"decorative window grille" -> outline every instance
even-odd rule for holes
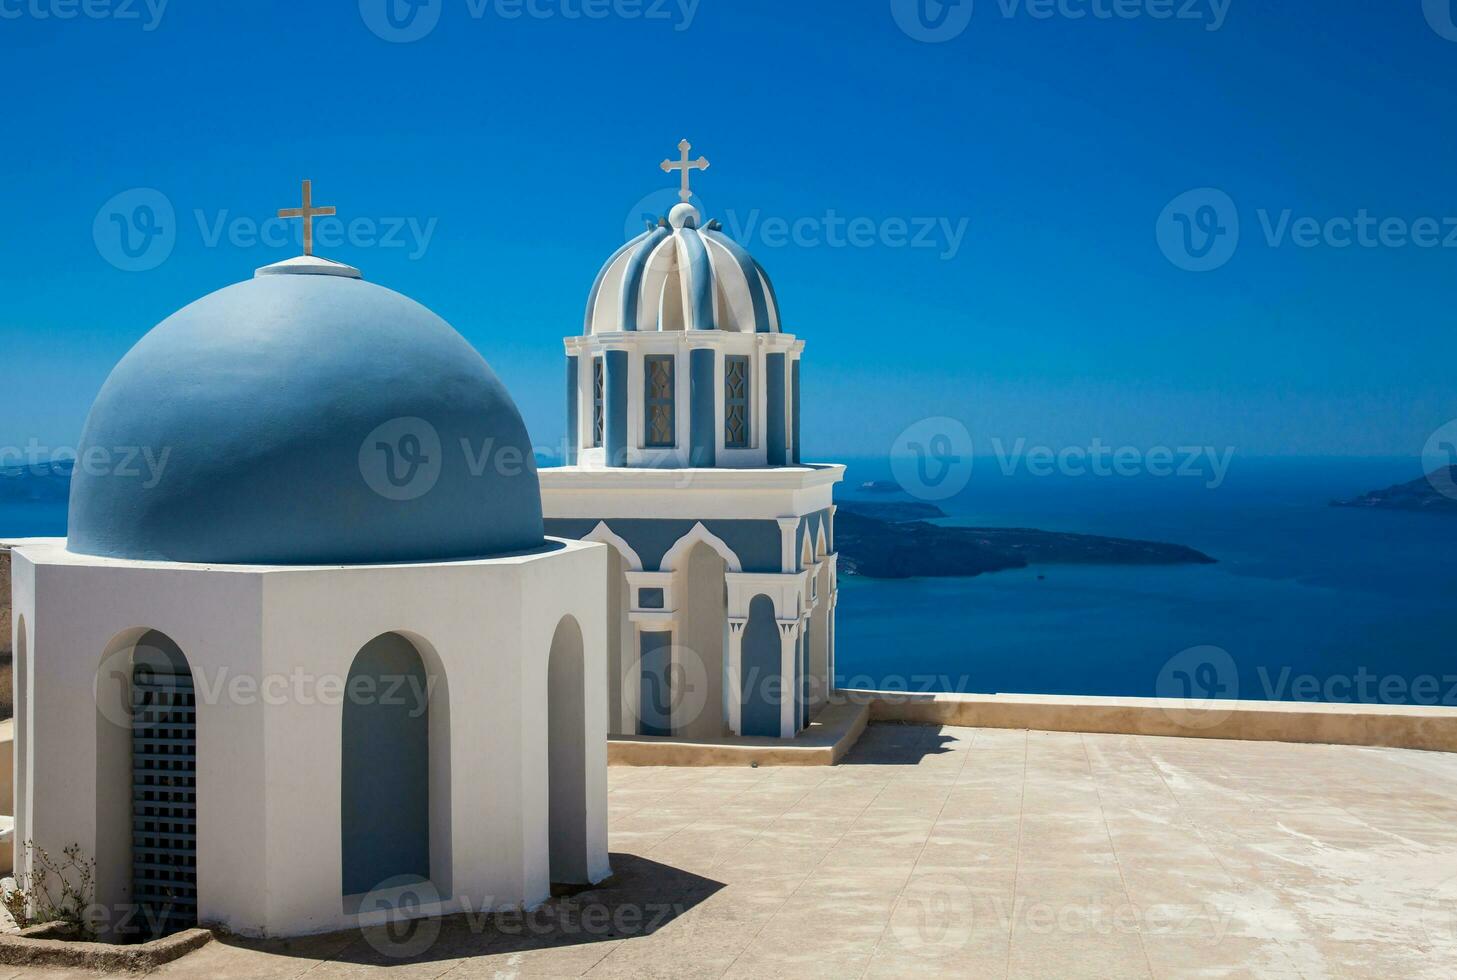
[[[604,364],[602,356],[592,358],[593,384],[593,423],[591,447],[595,448],[603,446],[604,432]]]
[[[132,685],[132,757],[133,795],[132,860],[133,896],[140,909],[137,925],[157,936],[195,925],[197,917],[197,885],[196,714],[192,675],[184,668],[177,670],[142,662],[134,669]]]
[[[745,356],[726,356],[725,361],[725,422],[724,443],[726,448],[746,448],[750,447],[749,382],[749,358]]]
[[[645,446],[656,448],[673,447],[675,443],[675,360],[674,355],[650,355],[645,358]]]

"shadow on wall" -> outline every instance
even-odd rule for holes
[[[286,956],[316,959],[323,948],[340,949],[330,958],[345,964],[403,966],[412,963],[431,963],[489,954],[515,954],[647,936],[661,930],[725,887],[723,883],[630,854],[614,853],[609,856],[615,873],[608,880],[579,894],[555,898],[528,912],[504,912],[488,916],[479,913],[426,918],[382,928],[335,933],[333,937],[312,937],[302,940],[255,940],[221,934],[214,942]]]

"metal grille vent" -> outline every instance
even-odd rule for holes
[[[196,800],[196,708],[191,673],[169,673],[141,663],[134,669],[132,690],[133,854],[133,896],[141,911],[137,924],[156,935],[195,925],[197,918],[196,856],[197,807]]]

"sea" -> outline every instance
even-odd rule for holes
[[[840,686],[895,690],[1457,705],[1457,516],[1331,507],[1329,502],[1421,477],[1419,459],[1234,459],[1219,481],[1211,470],[1188,476],[1042,475],[995,459],[975,460],[965,490],[937,503],[948,515],[942,522],[966,526],[1021,527],[1187,544],[1218,560],[1216,564],[1161,566],[1043,565],[958,579],[871,580],[842,575],[837,613],[837,682]],[[64,503],[0,504],[0,539],[65,534]],[[883,488],[895,483],[891,464],[882,458],[849,460],[842,499],[916,500],[912,494]]]
[[[837,684],[857,688],[962,692],[1457,705],[1457,515],[1337,508],[1329,503],[1423,476],[1420,459],[1233,459],[1220,481],[1211,466],[1192,476],[1042,475],[993,458],[976,459],[965,490],[937,504],[949,515],[942,523],[970,526],[1017,527],[1155,540],[1191,546],[1216,559],[1218,564],[1162,566],[1044,565],[968,578],[879,581],[842,576],[837,611]],[[864,482],[894,483],[891,464],[883,459],[848,462],[845,498],[911,501],[909,494],[861,491]]]

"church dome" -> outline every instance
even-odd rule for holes
[[[68,546],[72,552],[120,558],[222,564],[345,564],[435,561],[481,557],[536,548],[543,544],[541,498],[529,436],[515,403],[479,353],[440,317],[399,293],[365,282],[348,266],[308,256],[258,270],[256,278],[215,291],[172,315],[142,338],[114,369],[94,403],[84,429],[71,489]]]
[[[721,330],[745,333],[777,333],[780,329],[778,305],[770,279],[758,262],[739,244],[725,234],[716,220],[700,228],[701,215],[690,203],[675,205],[669,216],[618,250],[608,261],[595,280],[588,302],[584,331],[586,335],[625,331]]]

